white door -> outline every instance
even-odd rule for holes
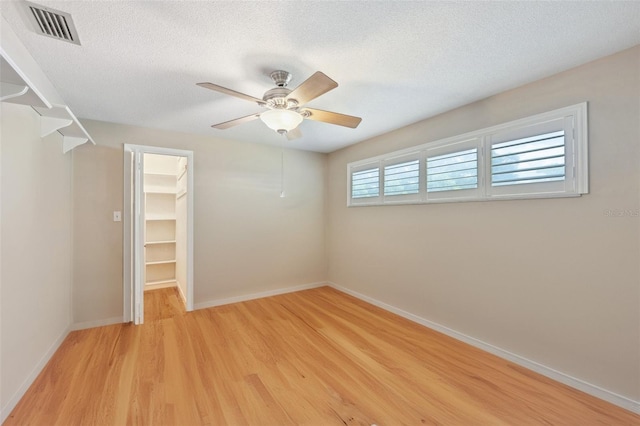
[[[146,273],[144,245],[146,228],[145,227],[145,204],[144,183],[144,153],[137,151],[135,155],[134,194],[134,217],[133,224],[134,246],[134,254],[133,258],[134,268],[134,310],[134,324],[143,324],[144,320],[144,296],[145,274]]]

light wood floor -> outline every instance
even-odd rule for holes
[[[156,290],[145,295],[146,321],[143,326],[117,325],[72,332],[4,424],[9,425],[321,425],[542,425],[640,425],[640,417],[474,348],[326,287],[184,314],[174,289]]]

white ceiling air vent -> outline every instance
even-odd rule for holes
[[[68,13],[39,5],[26,1],[22,2],[26,11],[27,18],[31,23],[35,31],[39,34],[61,40],[80,45],[80,41],[74,24],[71,15]]]

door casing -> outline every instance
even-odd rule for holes
[[[193,311],[193,271],[194,241],[193,204],[194,182],[193,151],[131,144],[124,144],[124,177],[123,240],[123,304],[124,308],[123,317],[124,322],[133,322],[137,324],[142,324],[144,320],[144,302],[143,298],[144,284],[144,195],[143,191],[144,153],[187,157],[187,263],[186,267],[187,277],[186,311]]]

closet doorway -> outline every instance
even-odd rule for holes
[[[193,305],[193,153],[189,151],[133,145],[125,145],[125,159],[124,260],[124,321],[142,325],[144,321],[144,292],[165,288],[175,288],[187,311],[192,311]]]

